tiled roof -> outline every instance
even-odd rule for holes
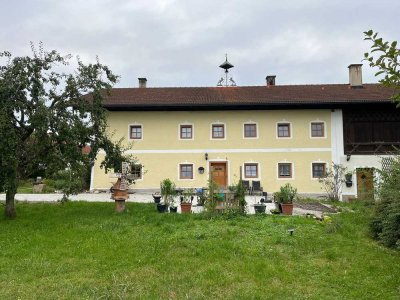
[[[112,89],[111,94],[105,98],[104,106],[109,109],[150,107],[174,107],[189,106],[193,107],[210,106],[223,106],[238,107],[247,105],[260,106],[314,104],[338,104],[390,102],[390,98],[394,93],[393,89],[385,87],[379,84],[364,84],[362,88],[352,88],[347,84],[327,84],[325,85],[289,85],[261,86],[225,87],[195,87],[173,88],[116,88]]]

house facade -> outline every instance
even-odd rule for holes
[[[375,132],[376,138],[360,138],[359,134],[364,134],[363,127],[374,112],[381,111],[381,119],[395,109],[390,100],[393,91],[378,84],[361,84],[361,65],[350,65],[350,84],[279,86],[268,76],[266,86],[242,87],[164,88],[147,88],[145,79],[140,78],[139,88],[113,89],[104,104],[108,111],[109,130],[116,140],[123,138],[125,144],[140,163],[134,171],[137,178],[134,189],[156,190],[163,179],[170,178],[181,188],[197,188],[206,186],[210,177],[222,187],[234,184],[240,179],[259,183],[270,194],[286,183],[291,183],[302,194],[318,195],[323,193],[318,178],[324,175],[332,162],[340,163],[354,170],[380,167],[380,161],[376,154],[380,151],[385,155],[393,143],[400,140],[396,133],[396,121],[387,125],[394,130],[385,137],[388,142],[377,149],[383,133]],[[113,180],[98,167],[104,154],[100,152],[92,173],[91,189],[109,189]],[[343,194],[347,197],[357,196],[357,175],[354,175],[354,186],[344,189]],[[353,112],[369,111],[362,122],[358,122],[360,116]],[[386,132],[385,126],[379,128],[372,124],[371,130]],[[375,148],[368,148],[371,143],[377,144]],[[395,111],[394,120],[399,115]]]

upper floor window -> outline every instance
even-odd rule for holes
[[[256,124],[244,124],[244,137],[247,138],[256,138],[257,136],[257,128]]]
[[[326,167],[325,163],[312,163],[312,177],[314,178],[318,178],[325,177],[326,175]]]
[[[140,125],[130,125],[130,139],[142,139],[142,126]]]
[[[180,179],[193,179],[193,164],[180,164]]]
[[[287,138],[292,136],[291,135],[290,123],[280,123],[278,124],[277,125],[277,136],[279,137],[283,137]]]
[[[292,163],[279,163],[278,166],[278,177],[281,178],[292,178]]]
[[[192,139],[193,137],[193,126],[191,125],[180,125],[180,138],[183,139]]]
[[[245,178],[258,178],[258,164],[254,163],[247,163],[245,164],[244,165],[244,172]]]
[[[212,127],[212,138],[215,139],[224,139],[225,137],[225,128],[224,124],[213,124]]]
[[[325,132],[324,123],[322,122],[312,122],[311,125],[311,137],[323,137],[325,136]]]

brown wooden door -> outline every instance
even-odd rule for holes
[[[217,162],[219,163],[210,163],[210,168],[211,178],[217,185],[221,187],[226,188],[227,184],[227,170],[226,163],[221,163]]]
[[[356,170],[357,182],[357,198],[361,200],[373,200],[374,198],[374,182],[373,169],[371,168],[361,168],[363,169],[358,169]]]

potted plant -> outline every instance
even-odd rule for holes
[[[262,203],[257,203],[255,204],[254,205],[255,213],[265,213],[266,211],[266,204]]]
[[[185,189],[181,197],[181,212],[184,213],[190,213],[191,211],[192,204],[194,197],[194,190],[192,189]]]
[[[345,174],[345,181],[346,187],[351,187],[353,183],[352,180],[352,176],[354,175],[350,172],[349,172]]]
[[[282,209],[282,213],[285,215],[292,215],[293,213],[293,201],[297,195],[297,189],[291,186],[289,182],[287,184],[281,187],[280,186],[280,191],[274,195],[276,199],[280,205]]]
[[[169,209],[170,213],[177,213],[177,210],[178,208],[175,202],[175,199],[173,198],[170,203]]]
[[[172,202],[174,197],[176,193],[176,187],[174,182],[168,178],[163,180],[160,184],[160,189],[163,201],[163,203],[159,203],[157,204],[157,208],[159,212],[163,212],[168,211],[168,207],[171,202]]]
[[[153,194],[152,194],[154,202],[155,203],[157,204],[161,202],[162,195],[158,192],[157,192]]]

